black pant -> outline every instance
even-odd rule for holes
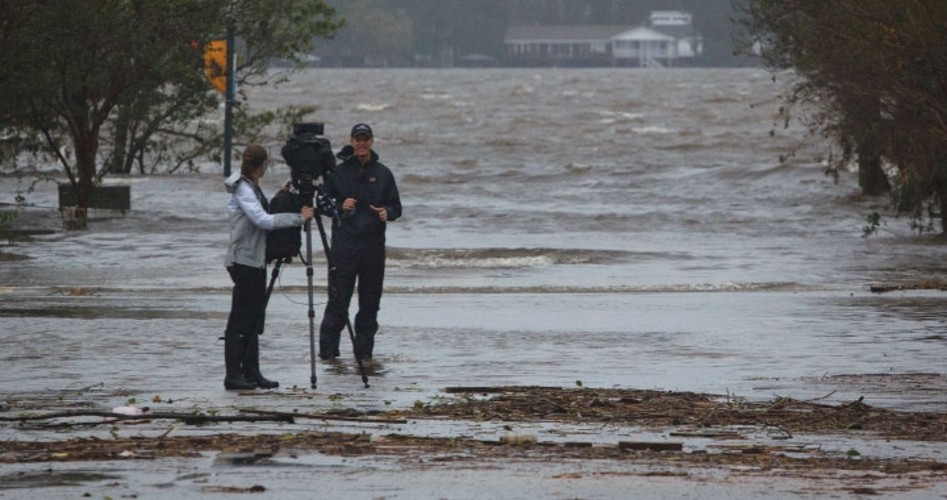
[[[253,334],[258,335],[263,333],[265,318],[266,269],[235,264],[226,268],[234,284],[232,295],[232,303],[225,334],[247,336]]]
[[[377,316],[379,310],[382,293],[385,267],[385,246],[383,238],[376,241],[351,243],[339,238],[333,238],[332,247],[330,251],[330,261],[333,267],[329,274],[329,295],[320,329],[320,354],[324,357],[338,356],[340,334],[346,323],[351,299],[357,282],[358,286],[359,309],[355,319],[356,355],[361,358],[371,358],[374,344],[374,337],[378,329]]]

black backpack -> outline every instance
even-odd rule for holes
[[[301,233],[302,227],[290,227],[271,230],[267,233],[266,246],[266,263],[278,260],[290,260],[300,254],[302,240]],[[281,190],[270,201],[269,210],[271,214],[284,213],[299,213],[303,207],[302,199],[297,193]]]

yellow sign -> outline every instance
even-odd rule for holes
[[[206,76],[214,87],[222,93],[226,93],[227,81],[226,67],[227,55],[227,45],[226,40],[215,40],[205,44],[204,57],[204,67]]]

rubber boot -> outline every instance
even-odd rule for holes
[[[370,336],[366,334],[362,334],[356,333],[355,338],[355,354],[358,359],[365,360],[371,360],[373,356],[374,336]]]
[[[359,311],[355,318],[355,353],[358,358],[364,360],[368,360],[372,359],[376,334],[378,330],[378,321],[369,315]]]
[[[279,382],[266,379],[261,373],[259,367],[259,334],[249,334],[246,339],[243,363],[243,373],[246,380],[251,383],[255,383],[260,388],[267,389],[271,389],[279,387]]]
[[[245,341],[244,337],[236,334],[225,333],[225,359],[226,375],[224,381],[225,390],[249,390],[257,388],[257,384],[247,380],[241,367],[245,349]]]
[[[339,345],[341,332],[335,333],[331,333],[332,328],[323,326],[320,328],[319,341],[319,358],[323,360],[331,360],[340,357]]]

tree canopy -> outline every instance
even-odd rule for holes
[[[801,78],[785,98],[788,104],[805,103],[813,111],[807,114],[813,127],[835,142],[840,152],[836,165],[855,158],[858,162],[863,190],[868,194],[881,193],[890,181],[893,198],[899,211],[909,215],[918,228],[930,228],[931,221],[940,218],[942,230],[947,231],[947,3],[936,0],[906,0],[898,2],[878,0],[752,0],[742,11],[740,40],[746,50],[756,50],[773,71],[791,70]],[[884,163],[891,166],[888,176],[880,169]]]
[[[222,97],[204,76],[204,46],[211,40],[224,38],[228,21],[233,22],[238,39],[237,80],[239,85],[267,84],[272,77],[267,71],[271,58],[297,59],[311,50],[314,37],[330,37],[341,25],[333,9],[320,0],[166,0],[158,3],[141,0],[40,0],[33,2],[0,0],[0,61],[4,68],[0,81],[5,96],[0,102],[0,125],[37,134],[43,147],[54,154],[77,190],[80,208],[86,208],[93,185],[108,171],[128,172],[134,162],[188,162],[200,155],[212,156],[222,147],[221,130],[202,124],[199,118],[218,110]],[[269,112],[269,121],[277,116]]]

